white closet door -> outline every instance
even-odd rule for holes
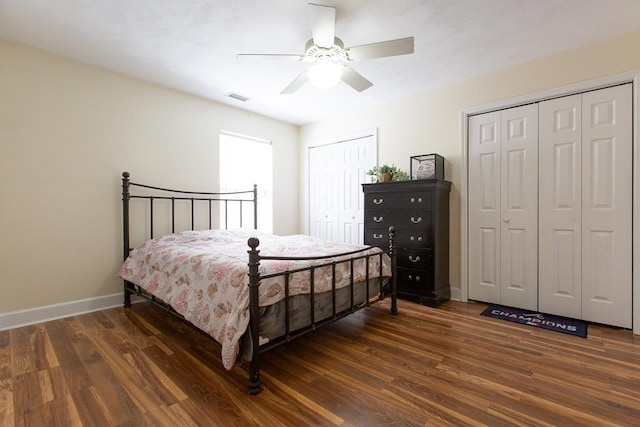
[[[538,220],[537,216],[538,180],[538,128],[537,105],[530,105],[472,117],[469,124],[469,298],[477,300],[533,310],[537,309],[538,299],[537,262]]]
[[[581,94],[547,101],[539,103],[540,129],[539,155],[540,159],[539,185],[540,191],[539,217],[540,223],[539,256],[539,310],[543,312],[581,319],[582,259],[582,196],[582,161],[582,133]]]
[[[501,290],[501,304],[536,311],[538,307],[538,134],[538,108],[536,104],[501,111],[501,120],[501,262],[500,286]]]
[[[630,328],[632,324],[632,124],[631,84],[551,100],[540,103],[540,311],[617,326]]]
[[[310,235],[324,239],[337,241],[339,237],[339,226],[338,222],[339,210],[338,180],[340,176],[336,160],[338,151],[336,143],[324,146],[314,147],[309,150],[310,208]]]
[[[490,303],[500,303],[500,232],[501,226],[500,203],[501,159],[500,126],[500,111],[471,117],[469,121],[469,239],[469,298]]]
[[[339,202],[339,241],[354,244],[364,244],[364,195],[361,184],[370,182],[370,177],[365,173],[376,165],[377,151],[375,136],[369,136],[349,141],[338,144],[338,166],[341,179],[338,186]]]
[[[332,241],[360,244],[364,244],[364,197],[361,184],[370,181],[370,177],[365,173],[377,164],[377,144],[375,135],[368,134],[361,137],[316,147],[309,148],[309,185],[310,235]]]
[[[582,319],[627,328],[632,327],[632,168],[632,99],[631,84],[583,93],[582,111],[583,119],[582,180],[583,184],[582,199],[582,241],[583,245],[582,288]]]

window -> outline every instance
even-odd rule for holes
[[[271,234],[273,230],[272,144],[268,141],[222,131],[220,135],[220,192],[244,191],[253,188],[254,183],[258,185],[258,229]],[[239,207],[234,202],[234,206],[228,205],[227,228],[240,227],[240,216]],[[242,226],[246,228],[253,227],[253,210],[251,210],[246,203],[243,207],[243,221]],[[223,222],[225,217],[225,206],[221,205],[221,217]]]

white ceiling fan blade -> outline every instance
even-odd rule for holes
[[[301,87],[308,81],[308,76],[306,70],[305,70],[284,89],[281,92],[281,94],[291,94],[295,92]]]
[[[334,45],[335,23],[335,8],[317,4],[309,3],[309,12],[312,31],[313,41],[318,47],[329,48]]]
[[[357,91],[361,92],[372,86],[373,84],[361,75],[349,67],[344,65],[344,69],[341,77],[343,81]]]
[[[347,60],[354,61],[399,55],[409,54],[414,53],[414,37],[409,37],[407,38],[398,39],[352,47],[345,49]]]
[[[259,57],[276,59],[280,59],[296,61],[302,61],[305,56],[298,54],[236,54],[237,59],[243,59],[253,57]]]

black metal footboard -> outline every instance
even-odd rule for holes
[[[311,332],[324,325],[335,321],[370,305],[387,297],[391,297],[391,314],[397,314],[396,244],[395,239],[395,227],[389,227],[389,255],[391,259],[391,278],[387,283],[383,279],[383,258],[387,253],[364,254],[370,247],[349,252],[316,257],[298,257],[260,256],[259,240],[255,238],[248,239],[249,269],[250,307],[250,329],[252,353],[250,364],[249,383],[249,394],[258,394],[262,389],[260,377],[260,356],[262,352],[307,333]],[[278,276],[284,277],[285,303],[285,333],[279,338],[261,346],[259,342],[260,334],[260,317],[259,288],[261,280]],[[310,280],[310,304],[309,325],[292,331],[290,326],[289,303],[289,279],[292,274],[309,271]],[[314,305],[314,273],[317,269],[330,267],[332,271],[332,315],[319,321],[315,320]],[[260,260],[293,261],[303,261],[322,260],[341,257],[349,256],[348,259],[318,264],[311,266],[268,275],[261,275],[259,271]],[[338,311],[336,307],[336,265],[341,263],[349,263],[351,273],[349,286],[350,296],[350,303],[348,308]],[[361,301],[355,301],[354,296],[355,283],[353,271],[354,261],[365,259],[366,272],[364,286],[365,298]],[[379,257],[379,270],[374,278],[370,278],[369,265],[369,259]],[[370,296],[370,284],[371,280],[377,280],[378,286],[378,293]]]

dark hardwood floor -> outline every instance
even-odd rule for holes
[[[486,304],[449,302],[436,309],[400,300],[398,316],[391,316],[385,301],[264,355],[262,373],[265,390],[257,396],[247,395],[247,371],[245,365],[226,372],[221,365],[218,345],[203,334],[148,303],[136,304],[130,309],[118,308],[0,332],[0,426],[134,426],[329,425],[364,426],[485,425],[489,426],[536,425],[573,426],[640,425],[640,338],[626,331],[590,324],[587,339],[510,323],[478,315]]]

